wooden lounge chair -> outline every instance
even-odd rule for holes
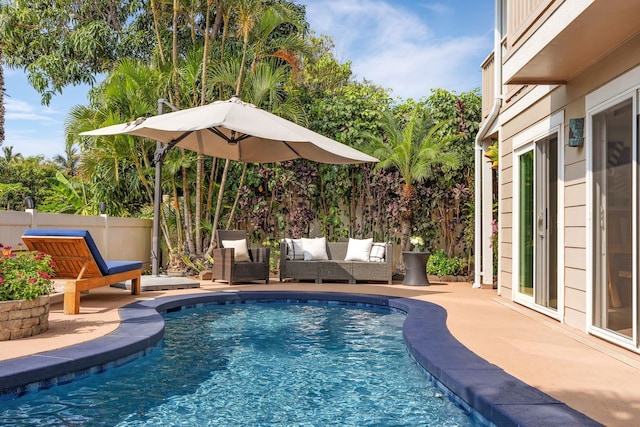
[[[266,247],[262,247],[254,249],[248,249],[248,237],[246,231],[242,230],[216,230],[215,236],[216,236],[218,248],[213,251],[213,258],[212,281],[221,280],[227,281],[230,285],[241,282],[248,282],[260,280],[264,280],[265,284],[269,284],[269,266],[270,248]],[[246,250],[247,261],[236,261],[236,250],[231,247],[224,247],[223,241],[245,241],[244,247]]]
[[[69,279],[66,283],[64,289],[64,314],[78,314],[80,309],[80,292],[104,286],[131,279],[131,295],[140,295],[140,285],[142,262],[134,261],[105,261],[102,257],[91,236],[87,230],[45,229],[28,229],[21,238],[29,249],[43,252],[50,255],[55,264],[56,278]]]

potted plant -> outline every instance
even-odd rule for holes
[[[48,329],[49,295],[54,287],[52,278],[54,274],[53,263],[50,256],[44,253],[36,251],[29,251],[20,245],[15,251],[12,247],[0,245],[0,340],[6,340],[24,338],[44,332]]]

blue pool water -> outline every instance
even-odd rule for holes
[[[10,400],[0,400],[0,421],[3,425],[126,426],[348,426],[473,426],[473,419],[433,387],[405,349],[401,331],[405,315],[387,310],[328,304],[253,303],[240,305],[212,305],[165,314],[166,330],[163,344],[147,356],[125,365],[63,385]]]

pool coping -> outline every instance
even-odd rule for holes
[[[0,396],[17,395],[69,382],[79,377],[104,370],[133,360],[157,346],[164,335],[164,321],[162,313],[176,309],[204,304],[215,304],[286,301],[290,302],[331,301],[387,307],[404,312],[407,316],[403,326],[403,337],[409,354],[437,381],[465,402],[486,420],[498,426],[598,426],[602,425],[558,400],[510,375],[499,367],[488,362],[469,350],[450,333],[446,325],[447,311],[435,303],[408,298],[367,294],[312,291],[239,291],[233,291],[169,296],[146,300],[140,300],[119,309],[121,323],[115,331],[98,339],[67,347],[0,362]]]

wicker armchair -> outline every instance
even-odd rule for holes
[[[264,247],[248,250],[250,261],[235,261],[235,248],[224,248],[222,244],[222,240],[246,240],[248,245],[248,237],[246,231],[242,230],[216,230],[216,236],[217,248],[213,252],[213,259],[212,280],[222,280],[226,281],[230,284],[260,280],[264,280],[267,285],[269,282],[269,264],[270,248]]]

